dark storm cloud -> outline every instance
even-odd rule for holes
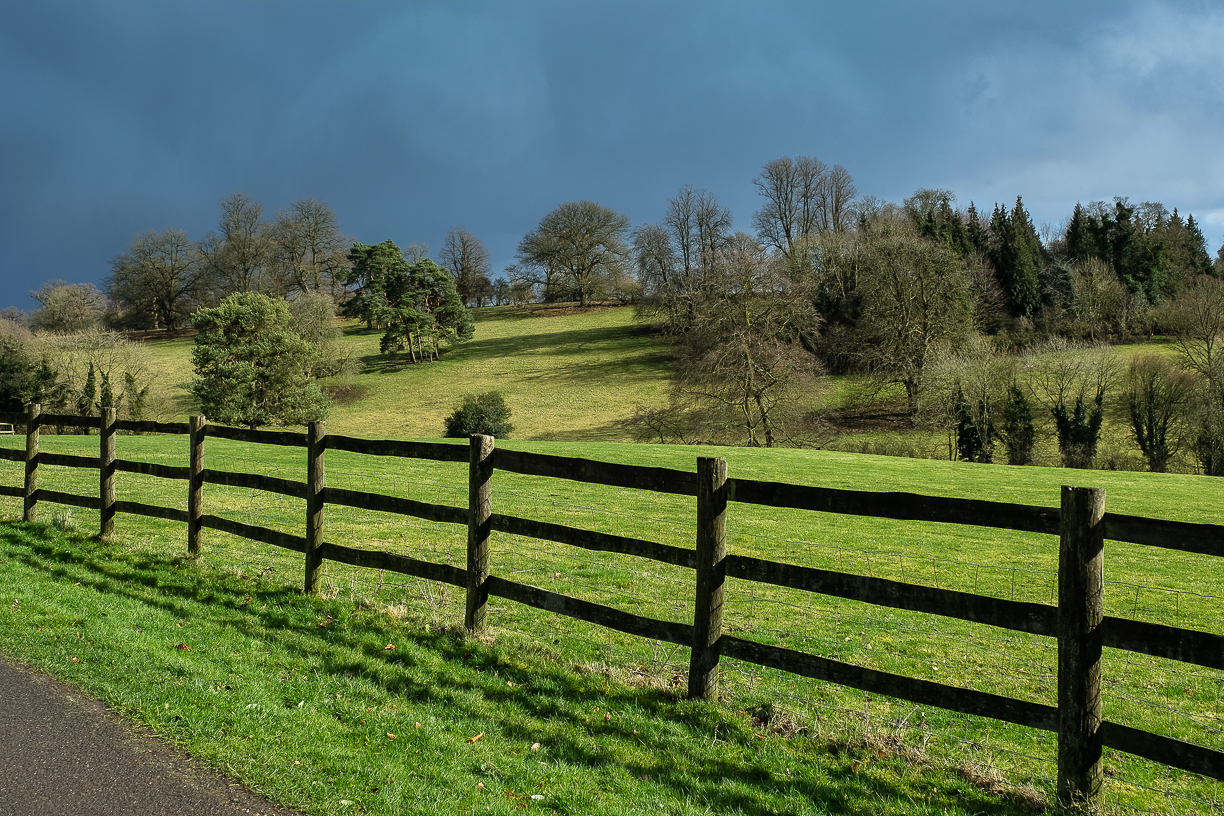
[[[982,4],[978,3],[572,3],[32,2],[0,8],[0,182],[0,271],[9,303],[29,308],[24,292],[49,278],[99,282],[136,232],[175,225],[198,239],[215,226],[218,199],[242,189],[273,212],[302,197],[318,197],[333,206],[347,231],[361,240],[440,243],[448,227],[461,223],[488,244],[497,270],[512,259],[517,240],[564,200],[592,199],[643,222],[659,219],[669,197],[685,183],[714,190],[746,230],[757,205],[752,180],[762,164],[781,155],[808,154],[849,168],[861,192],[896,201],[920,187],[945,187],[985,208],[1022,194],[1039,222],[1064,219],[1076,201],[1120,195],[1164,202],[1200,217],[1213,251],[1224,233],[1224,165],[1216,145],[1224,118],[1224,91],[1215,53],[1224,33],[1224,14],[1203,3]]]

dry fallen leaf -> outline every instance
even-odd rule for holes
[[[606,722],[610,721],[611,717],[610,712],[605,712],[604,717],[605,722]]]
[[[469,743],[473,743],[483,737],[483,732],[482,732],[467,740]]]
[[[538,750],[541,748],[541,744],[537,742],[538,743],[534,743],[531,747],[531,750]]]
[[[181,651],[191,651],[190,647],[185,644],[181,643],[174,648]]]
[[[392,650],[396,648],[394,644],[387,644],[384,648],[384,650]]]
[[[395,739],[395,734],[390,732],[386,733],[387,738],[391,739]]]

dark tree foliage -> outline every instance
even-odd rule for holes
[[[150,388],[148,384],[142,388],[138,386],[135,375],[130,372],[124,372],[124,389],[120,399],[128,399],[129,412],[132,420],[139,421],[144,420],[144,412]]]
[[[1199,226],[1191,214],[1185,222],[1185,237],[1184,241],[1189,259],[1187,275],[1209,275],[1214,273],[1214,266],[1207,249],[1206,241]]]
[[[971,406],[962,388],[958,384],[954,411],[955,427],[958,458],[963,461],[983,463],[992,463],[994,446],[994,426],[989,404],[985,400],[979,405]]]
[[[1002,412],[1002,423],[999,429],[999,435],[1008,453],[1008,465],[1028,465],[1032,463],[1036,437],[1031,403],[1023,389],[1015,382],[1009,386]]]
[[[1133,206],[1124,198],[1118,197],[1110,208],[1103,202],[1092,202],[1086,207],[1077,204],[1067,227],[1064,244],[1067,261],[1075,262],[1097,259],[1109,264],[1118,278],[1138,300],[1155,305],[1176,297],[1193,276],[1212,273],[1204,237],[1192,214],[1184,222],[1176,209],[1170,214],[1161,204],[1149,202]]]
[[[1194,381],[1187,372],[1177,370],[1167,359],[1153,354],[1132,359],[1128,377],[1127,407],[1135,440],[1152,472],[1162,473],[1167,471],[1169,462],[1177,452],[1179,443],[1179,428],[1183,411],[1194,391]]]
[[[379,315],[385,332],[379,346],[382,354],[408,350],[413,360],[437,359],[441,342],[454,343],[470,339],[474,333],[474,320],[459,295],[452,276],[428,258],[411,265],[404,273],[391,275],[384,283]]]
[[[1214,389],[1206,395],[1195,417],[1193,440],[1194,454],[1204,475],[1213,476],[1224,476],[1224,400]]]
[[[953,195],[948,190],[919,190],[916,194],[905,201],[905,207],[919,234],[923,237],[940,244],[960,258],[965,258],[976,250],[967,222],[966,216],[952,207]],[[976,221],[976,211],[971,218]]]
[[[996,204],[991,221],[991,240],[988,255],[1008,299],[1009,309],[1013,316],[1032,317],[1040,307],[1041,301],[1039,274],[1043,264],[1042,245],[1028,213],[1024,208],[1021,197],[1017,197],[1016,204],[1010,212]]]
[[[22,412],[30,404],[39,404],[52,411],[63,408],[67,399],[67,387],[58,381],[58,376],[45,359],[35,361],[18,340],[4,336],[0,341],[0,411],[11,412]]]
[[[1091,468],[1095,457],[1104,415],[1104,389],[1098,389],[1094,398],[1086,402],[1083,394],[1077,395],[1073,406],[1064,401],[1057,402],[1051,411],[1055,424],[1063,467],[1084,469]]]
[[[985,255],[989,248],[989,233],[978,212],[974,203],[970,202],[965,214],[965,224],[966,238],[972,250]]]
[[[345,284],[356,289],[342,310],[346,316],[359,318],[365,321],[368,328],[381,328],[380,320],[385,299],[384,289],[388,280],[395,275],[406,276],[408,265],[401,251],[393,242],[388,240],[375,245],[355,243],[351,249],[348,256],[351,266],[345,273]]]
[[[286,303],[257,293],[237,293],[227,298],[216,308],[200,310],[192,317],[198,333],[192,355],[196,378],[190,385],[190,392],[199,400],[202,411],[210,419],[224,423],[245,425],[252,429],[266,425],[298,425],[325,418],[330,405],[310,373],[318,351],[292,330],[290,313]]]
[[[467,395],[461,405],[445,419],[445,436],[449,438],[466,438],[476,434],[488,435],[500,439],[508,439],[514,428],[510,421],[511,411],[500,392],[494,391],[476,395]]]
[[[355,244],[348,255],[353,267],[348,273],[350,284],[360,287],[346,308],[346,313],[365,319],[368,326],[382,328],[385,332],[379,346],[382,354],[407,351],[414,362],[437,358],[441,342],[454,343],[469,339],[474,335],[474,321],[457,288],[455,278],[427,257],[410,264],[391,240],[375,245]]]
[[[96,374],[95,367],[91,362],[88,367],[88,373],[83,388],[76,401],[76,413],[80,416],[88,416],[92,414],[95,408],[95,402],[97,395]],[[89,428],[80,428],[80,432],[89,433]]]

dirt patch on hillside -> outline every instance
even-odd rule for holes
[[[141,342],[149,342],[163,340],[170,340],[196,336],[199,332],[194,328],[185,328],[171,331],[167,330],[159,330],[136,332],[128,332],[124,334],[125,339]]]
[[[902,432],[915,430],[915,424],[905,411],[898,410],[893,406],[871,406],[850,410],[833,411],[823,417],[832,428],[842,433],[864,433],[888,431]]]
[[[368,386],[352,384],[342,384],[340,385],[327,385],[320,387],[324,394],[336,405],[349,405],[354,404],[364,399],[370,390]]]
[[[557,303],[541,304],[533,306],[528,309],[528,314],[533,317],[558,317],[596,312],[601,312],[624,308],[623,304],[607,302],[603,302],[582,307],[575,302]]]

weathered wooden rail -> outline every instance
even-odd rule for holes
[[[948,710],[1005,721],[1058,733],[1058,796],[1065,801],[1097,801],[1102,793],[1102,746],[1217,779],[1224,779],[1224,753],[1101,719],[1101,648],[1112,647],[1224,671],[1224,636],[1103,615],[1103,543],[1107,539],[1208,555],[1224,556],[1224,527],[1105,513],[1105,491],[1064,486],[1059,508],[892,493],[841,490],[729,478],[725,459],[698,458],[696,473],[496,449],[492,437],[472,437],[468,448],[449,444],[367,440],[326,434],[323,423],[313,423],[306,434],[249,430],[210,425],[200,416],[187,423],[119,422],[109,408],[96,418],[41,414],[37,405],[24,414],[0,414],[0,420],[26,427],[26,450],[0,450],[0,459],[25,463],[23,487],[0,487],[0,494],[24,498],[24,519],[35,520],[39,503],[52,502],[99,510],[101,535],[112,533],[116,513],[145,515],[187,523],[189,553],[200,553],[202,529],[213,529],[303,553],[305,592],[318,591],[323,561],[380,569],[466,589],[465,624],[475,632],[487,626],[489,597],[497,597],[638,636],[690,647],[689,695],[708,699],[717,693],[719,659],[730,658]],[[955,618],[1058,639],[1058,705],[1051,706],[879,671],[723,633],[723,589],[729,577],[904,610]],[[1005,529],[1060,536],[1058,606],[1016,601],[776,562],[726,552],[726,518],[732,502],[798,510]],[[488,540],[493,532],[538,538],[582,548],[649,559],[694,570],[692,623],[658,620],[506,579],[493,574]],[[495,470],[696,497],[694,549],[494,513],[491,488]],[[469,463],[468,507],[453,507],[366,492],[326,487],[324,459],[328,449],[362,454]],[[467,526],[467,567],[437,564],[387,552],[361,550],[323,540],[326,506],[341,505]],[[304,535],[298,536],[205,514],[204,487],[210,483],[264,490],[306,500]],[[203,467],[206,437],[306,448],[306,482],[213,470]],[[190,465],[174,467],[117,459],[115,430],[189,435]],[[188,482],[188,511],[116,499],[115,474],[122,471]],[[43,425],[99,428],[100,458],[39,452],[39,428]],[[99,469],[98,496],[71,495],[37,486],[42,465]]]

